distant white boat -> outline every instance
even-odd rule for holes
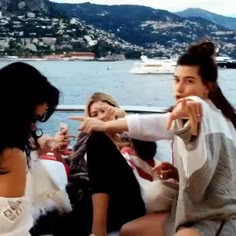
[[[236,69],[236,59],[234,59],[228,56],[217,56],[216,58],[216,62],[219,68],[230,69]]]
[[[216,56],[216,62],[218,63],[222,62],[226,62],[232,60],[232,58],[228,56]]]
[[[152,59],[145,57],[147,56],[142,55],[141,58],[141,62],[135,62],[133,66],[130,71],[130,73],[135,74],[173,74],[176,66],[176,60],[174,59]]]

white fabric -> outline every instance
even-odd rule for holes
[[[146,207],[147,213],[150,213],[170,210],[173,201],[177,194],[178,190],[178,184],[173,181],[175,180],[162,181],[156,176],[154,174],[150,165],[135,155],[131,155],[127,152],[122,154],[127,161],[127,162],[132,168],[136,178],[140,186],[141,192],[142,197]],[[138,168],[143,169],[141,170],[153,177],[153,181],[146,179],[138,173]],[[155,160],[155,166],[161,163]]]
[[[53,160],[51,161],[41,161],[38,157],[38,152],[31,152],[31,158],[30,169],[28,170],[26,186],[25,196],[18,198],[8,198],[0,197],[0,236],[30,236],[29,230],[30,230],[35,222],[41,215],[45,214],[49,211],[56,209],[61,213],[68,212],[72,210],[68,196],[65,190],[65,186],[67,182],[66,178],[65,169],[62,163]]]
[[[158,141],[158,151],[157,149],[158,155],[158,159],[167,161],[171,162],[172,160],[171,142],[174,136],[172,132],[167,131],[166,127],[167,121],[169,117],[170,113],[166,113],[164,114],[151,114],[145,115],[141,114],[128,115],[125,117],[128,125],[129,135],[130,138],[132,138],[145,141],[154,141],[154,142]]]
[[[166,126],[170,113],[167,113],[163,114],[140,115],[138,114],[133,115],[129,115],[125,117],[128,125],[129,135],[129,137],[140,140],[147,141],[169,140],[173,139],[174,134],[168,131],[167,132]]]
[[[182,128],[179,120],[173,122],[173,133],[175,136],[173,144],[175,163],[179,173],[180,181],[180,185],[176,207],[172,212],[168,227],[168,231],[172,232],[172,223],[174,223],[174,231],[179,229],[179,227],[192,222],[198,222],[203,220],[216,219],[224,221],[230,219],[235,218],[236,212],[236,191],[235,184],[236,180],[235,155],[236,152],[235,141],[236,134],[235,129],[229,120],[224,117],[221,112],[210,101],[206,102],[196,98],[189,98],[202,103],[203,117],[200,126],[198,137],[192,137],[189,125],[182,123]],[[138,119],[132,124],[132,128],[128,130],[136,136],[141,137],[143,131],[145,139],[148,131],[139,128],[141,121],[145,122],[145,119]],[[152,122],[147,121],[146,124],[141,125],[149,130],[151,137],[158,141],[159,130],[153,130],[156,126],[151,126]],[[153,122],[158,122],[154,117]],[[152,134],[156,131],[156,136]]]
[[[148,213],[158,212],[165,211],[169,211],[171,208],[173,201],[176,197],[178,190],[178,184],[170,181],[163,181],[159,179],[157,179],[151,182],[142,178],[138,177],[139,179],[140,186],[142,186],[142,195],[145,205],[146,209]]]
[[[224,134],[224,136],[230,140],[235,144],[236,137],[236,133],[232,123],[223,116],[220,110],[217,109],[213,103],[209,100],[203,100],[200,98],[195,96],[191,96],[187,98],[202,104],[203,116],[200,126],[197,144],[189,142],[186,146],[186,138],[191,138],[191,133],[189,121],[183,125],[182,119],[176,120],[172,123],[171,133],[172,132],[179,136],[176,140],[177,149],[182,160],[185,172],[185,176],[188,178],[195,172],[203,167],[209,157],[209,152],[208,147],[205,136],[216,134]]]
[[[219,221],[227,221],[236,218],[236,161],[235,156],[236,152],[235,139],[236,132],[229,120],[222,115],[222,112],[215,107],[210,101],[204,101],[197,97],[188,97],[201,104],[202,108],[203,116],[199,124],[198,136],[192,136],[189,122],[184,124],[181,120],[175,120],[172,124],[172,130],[175,135],[173,150],[175,154],[175,162],[178,170],[180,182],[180,187],[175,209],[171,213],[171,217],[174,221],[174,226],[173,230],[178,230],[178,228],[189,223],[205,221],[214,219]],[[231,234],[227,234],[225,230],[219,235],[235,235],[235,233]],[[203,235],[210,235],[206,225],[204,232],[207,233]],[[170,224],[168,230],[172,229]]]
[[[138,114],[126,116],[129,132],[129,137],[147,141],[157,141],[165,139],[169,140],[174,138],[173,130],[169,132],[166,128],[167,121],[169,116],[169,112],[165,114],[143,115],[138,115]],[[219,133],[223,132],[229,139],[232,139],[236,146],[236,135],[235,130],[232,124],[229,120],[225,119],[220,110],[218,110],[210,100],[202,100],[201,98],[194,96],[187,97],[188,98],[200,103],[203,107],[205,114],[203,114],[204,118],[204,134]],[[189,147],[184,148],[182,138],[177,138],[176,141],[179,150],[181,150],[181,156],[183,160],[184,169],[187,177],[191,176],[194,172],[202,167],[206,161],[206,155],[202,155],[208,151],[204,141],[203,133],[200,131],[199,140],[203,142],[198,145],[198,149],[191,151],[191,144],[189,144]],[[188,122],[184,125],[181,125],[181,120],[177,120],[174,124],[178,127],[180,133],[191,130]],[[209,123],[209,117],[213,120]],[[197,152],[202,154],[198,156]],[[191,137],[191,134],[188,135]],[[193,156],[193,152],[195,153]]]
[[[17,198],[10,198],[0,197],[0,235],[3,236],[30,236],[30,235],[29,231],[33,225],[33,220],[31,212],[31,204],[30,200],[25,197]]]
[[[46,160],[42,159],[40,161],[42,165],[47,172],[49,176],[50,176],[52,180],[55,184],[57,186],[62,190],[65,190],[65,188],[67,184],[68,180],[67,179],[67,175],[65,169],[65,168],[62,162],[57,161],[53,160]]]
[[[34,220],[37,220],[40,216],[45,214],[49,211],[56,209],[61,212],[68,212],[72,210],[68,196],[65,190],[65,186],[67,182],[65,175],[65,169],[62,163],[56,163],[58,162],[53,160],[51,161],[47,161],[38,159],[38,155],[37,152],[32,152],[31,157],[32,157],[31,166],[29,171],[30,175],[29,174],[28,182],[31,186],[30,185],[27,189],[29,195],[30,193],[32,201],[33,213]],[[61,179],[64,182],[60,183]]]

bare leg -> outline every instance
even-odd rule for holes
[[[97,236],[103,236],[107,235],[107,214],[109,202],[109,195],[107,194],[102,193],[92,194],[93,210],[93,217],[92,232]]]
[[[120,233],[120,236],[165,236],[164,232],[164,228],[163,226],[166,219],[168,213],[158,213],[154,214],[150,214],[132,221],[122,226]]]

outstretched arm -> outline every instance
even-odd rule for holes
[[[125,131],[128,131],[131,138],[147,141],[156,141],[164,139],[172,139],[173,134],[166,129],[166,124],[169,117],[169,113],[164,114],[142,115],[134,114],[136,115],[129,115],[119,119],[105,122],[100,120],[96,118],[85,117],[81,116],[73,116],[69,119],[80,121],[81,123],[80,130],[87,133],[91,133],[93,131],[108,132],[121,133]]]
[[[121,118],[116,120],[108,121],[105,122],[100,120],[96,118],[87,117],[81,116],[71,116],[70,119],[79,121],[81,122],[80,131],[82,131],[86,133],[91,133],[92,131],[109,132],[120,133],[124,131],[128,131],[128,126],[127,122],[125,118]]]

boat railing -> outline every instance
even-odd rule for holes
[[[121,106],[120,105],[121,109],[125,110],[128,114],[136,113],[143,114],[159,114],[167,112],[168,108],[164,107],[143,106]],[[56,112],[61,113],[83,113],[85,109],[85,105],[71,105],[65,104],[67,105],[58,105],[56,109]],[[68,148],[69,152],[70,150],[71,152],[73,145],[70,145]],[[67,156],[69,155],[65,155],[65,158],[69,157]]]
[[[121,109],[125,110],[128,113],[142,113],[146,114],[151,113],[163,113],[167,112],[168,108],[164,107],[160,107],[144,106],[121,106]],[[85,105],[59,105],[56,110],[58,112],[84,112],[85,108]]]

